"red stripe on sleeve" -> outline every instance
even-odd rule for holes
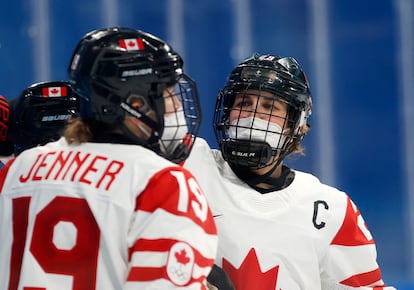
[[[163,279],[171,281],[168,277],[167,273],[166,272],[166,267],[155,268],[143,267],[132,267],[130,271],[128,276],[127,281],[146,282],[154,281],[159,279]],[[206,278],[205,276],[201,276],[197,278],[192,278],[187,284],[187,285],[195,283],[198,283],[203,284]]]
[[[378,267],[377,269],[372,271],[355,275],[348,278],[340,282],[342,284],[353,287],[367,286],[375,283],[382,280],[381,277],[381,271]],[[381,285],[374,288],[372,289],[378,290],[382,290],[384,286],[385,285]]]
[[[168,280],[167,273],[166,275],[165,267],[156,268],[142,267],[132,267],[129,273],[127,280],[130,281],[153,281],[161,278],[164,279]]]
[[[7,174],[11,166],[15,160],[15,158],[13,158],[9,160],[0,171],[0,194],[1,194]]]
[[[131,259],[131,257],[134,252],[144,251],[143,252],[149,251],[152,252],[168,252],[175,243],[179,242],[178,240],[166,239],[148,240],[150,239],[139,239],[129,250],[129,262]],[[192,247],[195,255],[195,263],[201,267],[206,267],[212,264],[213,259],[209,259],[205,257],[196,249]]]

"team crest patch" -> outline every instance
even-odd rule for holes
[[[171,281],[177,285],[184,285],[188,283],[192,277],[192,273],[194,265],[194,253],[192,248],[188,244],[181,242],[176,242],[171,248],[168,256],[167,269],[167,274]]]

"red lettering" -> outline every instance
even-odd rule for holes
[[[116,176],[121,170],[124,166],[124,163],[119,161],[117,161],[115,160],[110,162],[102,176],[98,182],[96,186],[96,188],[99,188],[105,178],[105,177],[109,177],[109,180],[105,188],[107,191],[115,179]],[[114,167],[114,169],[111,168]]]
[[[35,171],[33,176],[32,179],[34,181],[43,179],[41,178],[43,177],[38,175],[39,171],[42,167],[46,167],[47,166],[46,159],[51,155],[53,155],[57,153],[55,152],[51,151],[53,152],[47,152],[43,157],[41,162],[37,167],[36,171]]]
[[[22,174],[21,176],[20,174],[19,181],[23,183],[27,182],[31,175],[35,166],[42,156],[42,154],[39,154],[36,159],[36,160],[33,164],[26,177],[25,178]]]
[[[95,163],[99,160],[107,160],[107,158],[102,156],[95,156],[92,161],[89,165],[85,170],[81,176],[79,180],[79,182],[84,182],[82,183],[90,184],[92,183],[90,180],[86,179],[86,175],[90,172],[97,172],[97,168],[94,167]]]
[[[69,151],[66,157],[63,156],[64,152],[62,150],[58,155],[56,159],[46,176],[46,179],[48,179],[53,170],[55,170],[58,163],[61,166],[58,168],[54,178],[54,180],[57,180],[64,167],[67,163],[73,152],[74,151]]]
[[[108,191],[109,189],[116,179],[116,177],[124,167],[124,163],[117,160],[108,160],[108,157],[100,155],[91,155],[91,153],[85,153],[73,151],[52,151],[44,154],[39,154],[37,158],[26,175],[20,175],[18,179],[22,182],[46,180],[63,180],[82,183],[89,185],[95,185],[96,188],[103,188]]]
[[[82,165],[90,155],[90,153],[88,153],[82,160],[80,157],[80,152],[76,152],[76,153],[72,161],[66,170],[65,174],[63,175],[62,179],[65,179],[66,177],[66,176],[72,167],[72,166],[75,162],[77,166],[74,173],[73,174],[71,180],[73,181],[75,177],[76,174]]]

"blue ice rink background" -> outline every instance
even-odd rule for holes
[[[216,148],[211,123],[217,90],[224,84],[227,74],[236,63],[255,52],[293,56],[301,63],[309,78],[314,99],[314,110],[311,119],[312,131],[305,139],[306,156],[287,160],[289,165],[318,175],[322,181],[346,191],[359,207],[377,244],[380,262],[386,282],[402,289],[414,289],[414,258],[414,131],[412,127],[414,120],[414,0],[348,1],[331,0],[156,0],[152,1],[130,0],[17,0],[0,2],[0,93],[11,99],[17,96],[25,86],[38,81],[67,79],[66,71],[72,51],[80,38],[88,31],[107,26],[126,26],[146,30],[167,40],[183,55],[187,72],[197,81],[204,115],[201,134]]]

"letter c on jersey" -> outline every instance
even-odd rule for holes
[[[318,200],[314,202],[314,206],[313,219],[313,223],[314,227],[318,229],[323,229],[321,228],[325,227],[326,223],[322,221],[320,222],[317,221],[317,218],[319,209],[319,205],[322,205],[326,211],[327,209],[328,211],[329,207],[326,201],[320,200]]]

